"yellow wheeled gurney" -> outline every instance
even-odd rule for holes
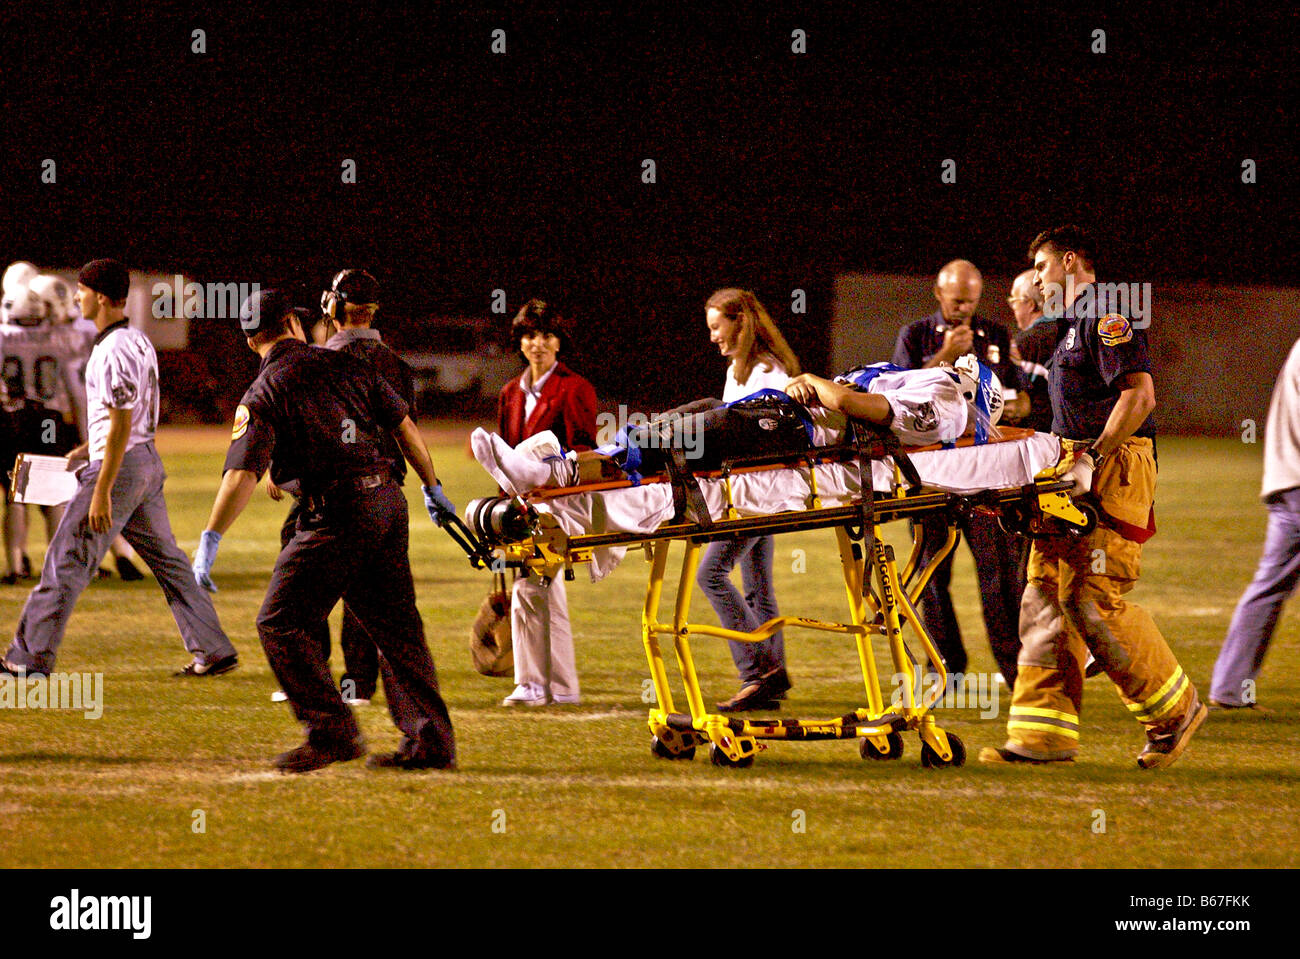
[[[915,605],[931,574],[958,543],[958,520],[965,510],[996,512],[1005,527],[1031,535],[1092,530],[1096,511],[1067,495],[1072,483],[1057,478],[1071,465],[1055,436],[1005,428],[997,443],[902,450],[882,436],[867,444],[815,449],[777,464],[736,459],[716,472],[681,478],[539,490],[521,499],[502,497],[473,501],[467,511],[467,549],[476,565],[517,566],[549,579],[587,563],[607,572],[627,548],[641,546],[651,562],[640,629],[657,700],[648,717],[653,754],[664,759],[689,759],[706,743],[714,765],[751,766],[760,740],[857,739],[862,758],[893,759],[902,755],[904,731],[919,733],[923,766],[962,765],[966,753],[959,738],[938,726],[933,711],[948,681],[941,657],[924,628]],[[756,719],[709,713],[689,647],[694,634],[756,643],[789,626],[852,635],[865,690],[866,705],[827,719]],[[848,608],[846,623],[780,615],[750,634],[690,620],[689,613],[700,548],[711,540],[819,529],[835,531]],[[919,568],[922,529],[914,529],[910,555],[900,571],[893,548],[880,538],[885,522],[937,514],[948,519],[948,536],[943,548],[924,569]],[[895,677],[902,677],[900,702],[886,703],[872,646],[876,634],[886,638]],[[673,541],[685,543],[670,620],[660,613]],[[673,698],[660,641],[670,636],[684,690],[684,711]],[[927,694],[918,696],[920,661],[913,648],[917,646],[939,675]],[[912,627],[913,647],[904,639],[903,625]],[[999,485],[978,488],[986,478]]]

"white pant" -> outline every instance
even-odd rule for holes
[[[516,579],[512,592],[511,623],[516,685],[535,684],[553,696],[579,697],[579,687],[563,577],[554,578],[548,588],[543,588],[537,575]]]

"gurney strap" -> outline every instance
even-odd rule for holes
[[[673,523],[680,523],[690,517],[704,530],[712,529],[713,523],[705,499],[695,476],[687,466],[684,452],[680,447],[668,450],[667,464],[672,486],[674,501],[674,512]]]
[[[855,447],[861,494],[859,504],[863,553],[863,563],[862,590],[864,598],[868,598],[871,586],[871,573],[875,540],[874,487],[870,455],[863,434],[864,426],[856,420],[850,420],[852,441]],[[895,452],[898,448],[897,437],[890,433],[874,437],[887,444],[889,437],[893,439]]]
[[[918,471],[908,455],[903,449],[897,435],[891,431],[885,431],[881,438],[885,451],[894,461],[907,484],[909,493],[914,493],[920,489],[922,485]]]

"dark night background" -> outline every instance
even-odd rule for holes
[[[756,289],[811,370],[822,368],[832,277],[847,269],[931,274],[953,256],[971,258],[988,274],[1022,270],[1028,240],[1042,227],[1071,219],[1094,228],[1106,245],[1105,270],[1113,276],[1289,285],[1300,280],[1294,239],[1297,16],[1290,12],[1199,15],[1164,4],[1138,16],[1033,6],[1002,14],[932,5],[763,10],[737,5],[628,12],[467,10],[390,3],[377,12],[315,4],[299,16],[215,10],[122,13],[120,8],[2,15],[4,147],[0,157],[4,257],[63,267],[111,254],[138,268],[185,272],[201,280],[299,284],[309,305],[341,266],[366,266],[385,284],[390,322],[437,313],[486,315],[492,289],[505,288],[510,311],[539,291],[565,296],[583,323],[574,365],[595,382],[603,400],[674,401],[718,391],[724,365],[706,344],[702,303],[713,288],[736,284]],[[218,351],[243,349],[231,331],[194,329],[194,340]],[[790,316],[790,289],[808,290],[808,314]],[[40,183],[42,159],[57,160],[58,184]],[[339,182],[343,158],[357,161],[357,185]],[[492,30],[506,30],[508,54],[490,53]],[[957,184],[939,182],[943,159],[957,161]],[[791,53],[791,30],[807,31],[808,53]],[[1257,161],[1258,183],[1241,183],[1242,159]],[[658,183],[641,183],[642,159],[656,160]],[[191,54],[191,31],[206,30],[207,53]],[[1093,29],[1106,30],[1106,54],[1090,53]]]

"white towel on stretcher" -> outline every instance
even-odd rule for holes
[[[1061,454],[1058,436],[1035,432],[1023,438],[984,445],[910,453],[923,485],[959,494],[1029,485],[1040,471],[1057,463]],[[660,482],[633,487],[579,492],[533,501],[538,511],[553,514],[563,530],[571,536],[620,532],[650,533],[673,517],[674,504],[671,484]],[[736,474],[731,477],[732,503],[742,517],[808,509],[811,492],[808,467],[787,467]],[[823,509],[851,504],[860,492],[859,471],[855,462],[817,465],[817,489]],[[713,519],[725,519],[725,485],[722,479],[700,478],[699,485]],[[597,549],[589,568],[593,582],[615,569],[624,552],[622,548]],[[890,492],[895,484],[892,459],[872,460],[872,482],[877,491]]]

